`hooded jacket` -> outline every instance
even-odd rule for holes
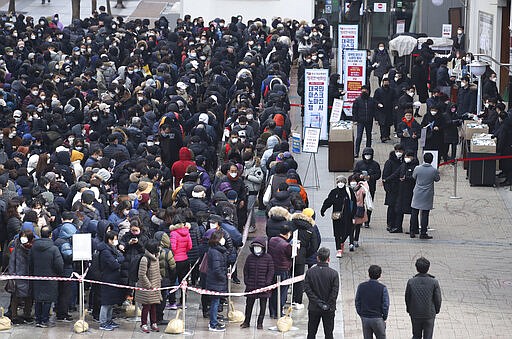
[[[168,280],[170,287],[170,280],[169,273],[168,269],[174,271],[176,267],[176,262],[172,251],[170,247],[170,238],[166,233],[162,231],[155,232],[154,238],[160,241],[160,246],[162,249],[160,253],[159,259],[159,263],[160,273],[162,277],[162,285],[165,286],[164,281],[165,279]]]
[[[181,181],[185,175],[187,167],[191,165],[195,165],[195,163],[192,159],[192,152],[186,147],[181,147],[179,151],[179,160],[174,163],[171,168],[171,172],[175,180],[175,187],[178,187]]]
[[[247,258],[244,267],[244,282],[246,286],[245,292],[249,292],[270,285],[272,282],[274,274],[274,265],[272,257],[270,254],[266,253],[266,242],[264,237],[258,237],[251,242],[250,249],[251,253]],[[267,291],[251,296],[257,298],[262,297],[266,298],[270,297],[271,291]],[[257,246],[263,247],[263,251],[258,255],[255,254],[254,249]]]
[[[353,173],[361,173],[365,170],[371,178],[368,181],[369,187],[373,199],[376,189],[376,182],[380,179],[381,175],[381,169],[379,163],[374,160],[374,150],[370,147],[364,147],[362,154],[363,160],[358,161],[355,165]],[[371,158],[368,160],[364,159],[364,155],[371,155]]]
[[[266,233],[268,238],[277,237],[280,233],[281,227],[284,225],[289,224],[289,220],[291,219],[291,215],[287,209],[281,206],[273,206],[268,212],[268,217],[266,225]]]
[[[63,260],[59,250],[54,244],[52,240],[48,238],[44,238],[40,239],[36,239],[33,244],[30,255],[30,271],[31,275],[35,276],[54,277],[61,276],[63,272],[64,266]],[[58,281],[42,280],[37,280],[33,282],[33,293],[35,301],[53,302],[58,300]]]
[[[171,248],[174,254],[175,262],[182,262],[188,260],[188,256],[187,254],[192,248],[192,241],[190,236],[189,229],[185,224],[180,227],[175,229],[170,232],[170,236]]]
[[[306,259],[317,251],[319,246],[318,239],[313,229],[314,220],[302,213],[293,213],[291,220],[291,232],[298,230],[298,239],[301,243],[296,259],[296,264],[305,264]]]

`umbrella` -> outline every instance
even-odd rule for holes
[[[402,56],[407,55],[413,52],[417,45],[417,39],[413,37],[406,35],[401,35],[389,41],[389,47],[390,51],[397,51],[399,56],[401,57]]]

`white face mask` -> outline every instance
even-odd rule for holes
[[[381,46],[380,48],[379,46],[379,50],[382,51],[385,49],[385,48]]]
[[[225,238],[221,238],[219,241],[219,244],[222,246],[226,245],[225,244]]]
[[[337,183],[337,187],[341,189],[345,187],[345,183],[339,182],[341,183]]]
[[[350,187],[355,188],[357,186],[357,182],[350,182]]]
[[[395,154],[397,158],[401,158],[403,154],[402,152],[395,152]]]
[[[252,120],[253,118],[253,114],[247,114],[247,118],[248,120]]]
[[[369,160],[373,157],[371,155],[367,154],[365,155],[364,156],[365,161],[366,160]]]
[[[113,242],[113,246],[118,246],[119,242],[117,239],[114,239]]]
[[[233,138],[231,139],[232,143],[237,143],[238,142],[238,138]]]
[[[150,146],[154,146],[154,142],[147,142],[147,146],[152,147]]]
[[[25,244],[28,243],[28,238],[26,237],[20,237],[20,240],[21,244]]]
[[[32,94],[35,96],[37,96],[39,92],[40,91],[32,91]]]
[[[209,223],[209,225],[210,229],[214,229],[217,228],[217,224],[215,223]]]
[[[437,114],[437,111],[430,111],[431,115],[434,116]]]
[[[96,116],[92,116],[94,117],[91,117],[91,120],[95,122],[99,120],[97,119],[100,117]]]
[[[410,158],[406,158],[404,159],[405,163],[409,163],[413,160]]]
[[[457,34],[461,35],[459,34],[463,34],[463,31],[462,30],[458,30],[457,33]]]
[[[260,246],[254,246],[253,248],[254,254],[258,256],[262,254],[263,252],[263,248]]]
[[[123,214],[124,216],[128,216],[129,212],[129,210],[123,210]]]
[[[413,97],[415,93],[413,92],[408,92],[408,95],[411,97]]]
[[[235,173],[231,172],[229,174],[232,178],[236,178],[238,174],[239,173]]]

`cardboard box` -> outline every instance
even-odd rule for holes
[[[467,140],[471,140],[474,134],[479,133],[487,133],[489,132],[489,128],[487,125],[483,124],[479,124],[479,123],[472,120],[468,120],[464,121],[463,129],[464,137]]]
[[[470,144],[470,152],[475,153],[485,153],[496,154],[496,144],[495,140],[491,138],[492,134],[482,133],[475,133],[472,137]]]
[[[351,142],[354,140],[353,133],[353,129],[347,129],[333,128],[332,125],[330,130],[329,137],[329,141],[336,142]]]

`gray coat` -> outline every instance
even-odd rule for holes
[[[153,288],[161,288],[161,279],[159,262],[156,256],[145,250],[145,254],[141,259],[139,266],[138,278],[137,286],[148,289]],[[155,304],[159,304],[161,300],[161,295],[160,291],[141,291],[137,290],[135,293],[135,300],[144,305]]]
[[[406,309],[411,318],[426,319],[434,318],[440,311],[442,297],[439,283],[431,274],[425,274],[419,273],[408,281],[405,294]]]
[[[434,168],[431,164],[425,163],[420,165],[415,168],[412,176],[416,181],[413,193],[411,207],[420,210],[430,210],[433,208],[434,190],[434,182],[440,181],[440,175],[438,170]]]
[[[19,275],[26,276],[30,275],[29,268],[29,263],[30,249],[24,247],[20,241],[18,237],[14,241],[14,249],[10,257],[9,264],[9,274],[14,275]],[[31,296],[30,284],[28,280],[16,280],[16,290],[15,295],[20,298],[27,297]]]

